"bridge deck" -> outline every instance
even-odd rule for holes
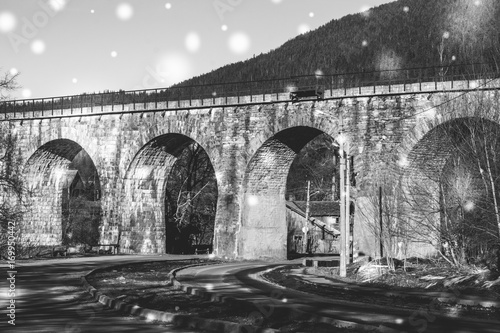
[[[499,74],[491,72],[480,75],[439,75],[435,73],[424,81],[419,75],[417,79],[371,80],[356,77],[339,75],[322,78],[306,76],[305,84],[298,85],[290,84],[290,79],[284,79],[234,83],[234,87],[227,83],[221,93],[216,93],[218,85],[180,87],[134,91],[125,91],[23,100],[5,101],[0,104],[0,121],[10,121],[72,117],[97,116],[102,115],[153,112],[163,112],[258,104],[264,104],[346,98],[440,92],[446,91],[453,92],[475,90],[491,90],[500,88],[498,80]],[[322,92],[321,96],[304,97],[299,100],[295,97],[302,92],[311,89]],[[257,88],[258,83],[270,85],[271,81],[274,88]],[[206,95],[212,87],[215,92]],[[195,98],[191,96],[210,96]]]

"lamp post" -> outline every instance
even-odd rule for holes
[[[340,134],[337,139],[339,145],[340,165],[340,231],[341,235],[340,244],[340,270],[339,275],[342,277],[346,277],[346,267],[349,260],[349,229],[350,231],[349,219],[350,211],[349,213],[350,202],[349,197],[350,193],[349,188],[350,183],[349,180],[349,171],[350,167],[348,162],[349,156],[348,157],[349,146],[347,138],[344,134]]]

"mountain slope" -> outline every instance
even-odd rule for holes
[[[401,0],[371,9],[369,12],[351,15],[330,22],[314,31],[296,37],[276,49],[248,60],[228,65],[203,75],[185,81],[180,85],[203,84],[240,81],[247,81],[307,74],[312,74],[319,70],[326,74],[381,70],[482,62],[494,63],[500,53],[500,0]]]

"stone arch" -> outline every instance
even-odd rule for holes
[[[410,246],[410,250],[413,255],[425,256],[434,253],[441,243],[441,224],[444,218],[442,205],[443,179],[449,172],[453,171],[451,164],[453,159],[460,155],[463,159],[463,153],[459,154],[470,149],[472,141],[477,139],[482,133],[477,132],[478,128],[485,133],[495,133],[497,137],[500,133],[500,123],[484,117],[479,112],[469,116],[452,118],[436,124],[421,137],[403,160],[398,160],[401,177],[401,183],[404,195],[403,206],[404,212],[403,219],[414,221],[409,223],[410,230],[415,230],[417,242]],[[422,236],[417,235],[419,229],[423,229]],[[466,159],[462,161],[464,166],[470,162]]]
[[[286,258],[287,248],[287,234],[285,197],[287,176],[291,165],[297,153],[310,141],[324,132],[315,128],[303,126],[297,126],[280,131],[262,144],[257,150],[246,167],[243,188],[240,223],[237,240],[237,256],[244,258]]]
[[[93,181],[92,187],[94,192],[92,200],[99,201],[101,185],[96,167],[91,157],[81,145],[69,139],[55,139],[42,145],[30,156],[25,165],[24,170],[26,196],[29,208],[26,213],[22,227],[23,231],[22,237],[38,244],[48,246],[58,245],[62,243],[65,222],[63,216],[68,209],[71,192],[78,182],[86,186]],[[98,234],[97,224],[92,232]],[[100,211],[100,204],[93,205]]]
[[[120,247],[123,252],[130,253],[165,253],[166,245],[165,204],[165,194],[168,177],[178,158],[187,147],[196,141],[185,135],[176,133],[170,133],[158,136],[147,143],[139,150],[128,167],[123,183],[122,196],[122,223],[120,233]]]

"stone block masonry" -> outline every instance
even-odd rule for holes
[[[95,165],[101,186],[101,208],[103,213],[100,244],[120,242],[122,251],[130,253],[164,253],[166,236],[164,197],[169,173],[180,151],[192,142],[200,144],[210,157],[217,178],[218,196],[214,240],[214,253],[221,257],[256,259],[261,258],[282,259],[286,257],[287,237],[285,198],[287,174],[297,152],[317,135],[325,133],[335,138],[342,132],[347,135],[357,177],[354,200],[366,205],[378,178],[382,172],[402,174],[407,164],[425,173],[433,167],[423,155],[427,150],[422,146],[436,144],[427,133],[447,121],[471,117],[487,118],[498,125],[497,116],[490,113],[481,114],[469,106],[472,99],[482,96],[497,101],[497,91],[413,92],[408,85],[404,91],[382,95],[364,96],[336,96],[337,92],[326,92],[324,100],[280,101],[227,106],[190,103],[200,108],[123,113],[119,110],[79,117],[65,117],[72,110],[58,110],[59,118],[10,120],[3,133],[16,135],[27,190],[25,194],[32,208],[23,221],[26,232],[44,244],[51,245],[61,242],[61,178],[76,154],[83,148]],[[377,218],[362,216],[356,208],[355,225],[355,241],[365,247],[366,254],[373,252],[373,235],[366,231],[367,219]],[[441,146],[438,173],[448,151]],[[125,105],[122,109],[129,110],[133,107]],[[448,107],[453,100],[453,110]],[[3,124],[8,121],[0,116]],[[242,97],[241,101],[253,101]]]

